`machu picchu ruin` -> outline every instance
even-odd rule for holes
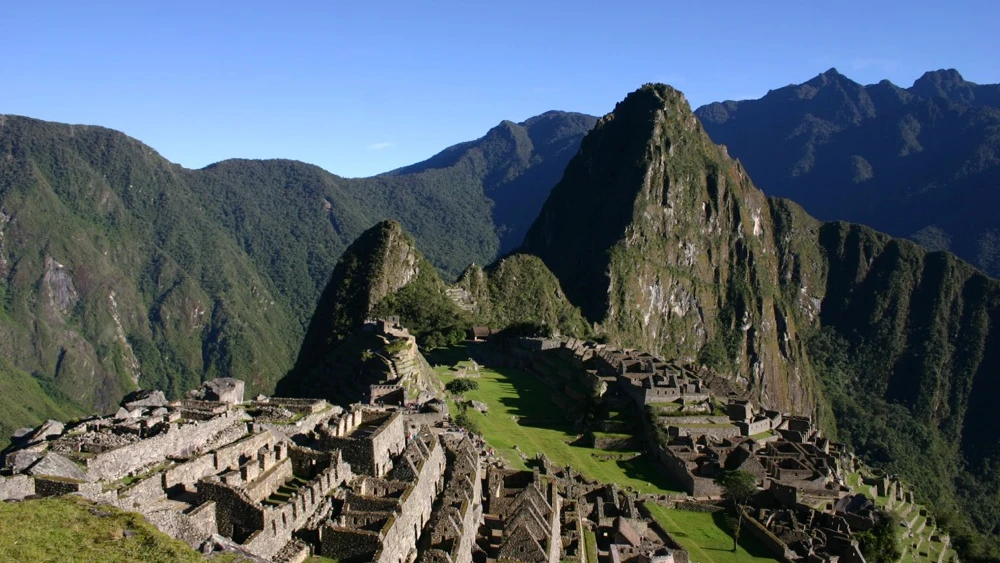
[[[480,401],[410,390],[412,378],[397,357],[387,357],[383,380],[371,385],[366,399],[343,407],[322,398],[245,397],[245,383],[232,377],[210,380],[178,400],[168,400],[162,392],[147,389],[126,395],[116,413],[65,422],[53,421],[16,432],[1,461],[0,499],[11,501],[69,494],[139,514],[158,529],[206,554],[225,552],[254,561],[299,562],[316,555],[343,562],[580,563],[686,563],[695,559],[658,515],[663,510],[721,511],[725,493],[716,478],[727,471],[750,473],[758,492],[743,510],[747,532],[779,562],[865,562],[854,534],[873,530],[886,510],[896,515],[911,560],[944,562],[953,556],[948,539],[896,477],[877,477],[843,446],[826,438],[809,418],[759,407],[731,384],[721,383],[712,370],[668,361],[648,353],[569,338],[504,337],[494,334],[483,340],[473,337],[463,350],[472,356],[447,370],[455,380],[485,381],[493,366],[514,366],[547,390],[550,403],[567,407],[558,414],[573,426],[593,458],[613,464],[643,456],[676,490],[637,490],[552,461],[546,452],[515,449],[517,459],[501,455],[490,442],[496,436],[468,431],[451,415],[472,408],[484,418],[500,416]],[[406,344],[394,348],[412,362],[417,347],[397,319],[368,321],[366,328]],[[513,424],[529,427],[537,422],[522,418]]]

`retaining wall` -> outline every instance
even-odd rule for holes
[[[0,477],[0,501],[7,500],[20,500],[27,496],[36,494],[35,485],[35,480],[27,475],[16,475],[9,477]]]
[[[230,411],[211,420],[180,425],[171,424],[165,433],[110,451],[99,454],[86,460],[87,469],[93,477],[107,481],[116,481],[147,466],[161,462],[165,458],[175,456],[183,456],[195,450],[227,427],[241,423],[241,417],[238,411]]]

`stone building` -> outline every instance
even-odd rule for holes
[[[480,546],[489,558],[498,561],[514,561],[524,563],[558,563],[561,553],[560,514],[562,498],[558,493],[554,482],[542,480],[537,469],[533,472],[507,470],[491,467],[486,476],[486,498],[484,522],[489,533]]]
[[[379,563],[402,563],[415,560],[417,553],[417,543],[431,517],[435,500],[442,489],[447,462],[443,447],[438,437],[425,429],[412,439],[395,463],[386,478],[366,477],[355,482],[346,496],[339,514],[319,529],[320,552],[323,556],[346,562],[373,561]]]
[[[330,418],[326,424],[318,425],[316,429],[319,447],[326,450],[340,450],[346,460],[356,472],[377,476],[385,475],[392,467],[392,458],[402,452],[406,442],[405,427],[401,413],[365,409],[358,405],[337,419]]]
[[[241,384],[212,382],[190,398],[168,404],[161,394],[143,392],[130,395],[115,415],[89,418],[68,424],[49,421],[38,428],[19,432],[15,445],[3,454],[0,476],[0,500],[77,493],[87,498],[141,514],[161,530],[207,552],[219,549],[266,561],[299,562],[318,552],[344,560],[411,563],[424,551],[443,561],[469,563],[482,515],[480,445],[447,427],[433,431],[418,422],[428,418],[419,408],[395,411],[356,405],[346,411],[317,399],[271,398],[261,396],[247,403],[240,395]]]

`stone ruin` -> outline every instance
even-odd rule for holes
[[[70,423],[49,421],[34,429],[19,430],[0,461],[0,501],[73,494],[140,514],[161,530],[206,552],[220,549],[267,561],[302,561],[314,553],[339,559],[396,563],[415,560],[422,539],[442,553],[455,554],[473,543],[481,512],[481,499],[467,483],[479,481],[480,452],[464,434],[442,427],[445,415],[437,411],[391,410],[355,405],[346,411],[321,399],[271,398],[262,396],[244,402],[244,382],[228,378],[210,381],[180,401],[168,401],[159,391],[142,391],[128,395],[115,415],[90,417]],[[360,554],[361,546],[379,546]],[[439,531],[432,533],[429,527],[432,520]]]
[[[488,462],[483,441],[451,425],[439,400],[408,407],[381,407],[357,404],[346,410],[320,399],[259,397],[244,401],[242,381],[214,380],[179,401],[169,401],[157,390],[130,394],[115,415],[91,417],[65,424],[53,421],[17,433],[13,446],[4,452],[0,477],[0,501],[72,494],[141,514],[159,529],[203,552],[228,551],[256,561],[302,561],[315,554],[345,562],[411,563],[415,562],[480,563],[511,561],[547,563],[584,559],[584,528],[598,533],[602,556],[630,562],[686,560],[686,555],[642,510],[636,496],[582,477],[569,468],[553,468],[544,458],[533,471],[506,470],[498,461]]]

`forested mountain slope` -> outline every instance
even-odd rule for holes
[[[344,179],[309,164],[286,160],[228,160],[194,171],[167,161],[149,147],[121,133],[99,127],[60,124],[0,114],[0,352],[7,360],[2,383],[25,393],[24,408],[0,411],[0,431],[36,422],[52,415],[108,409],[134,386],[161,388],[174,395],[196,386],[203,377],[232,374],[248,381],[254,390],[271,392],[276,381],[291,368],[319,297],[340,254],[363,231],[383,219],[397,218],[412,232],[432,265],[452,280],[471,263],[489,264],[526,222],[524,206],[539,205],[594,119],[580,114],[550,112],[519,124],[503,122],[481,139],[452,147],[422,164],[374,178]]]

